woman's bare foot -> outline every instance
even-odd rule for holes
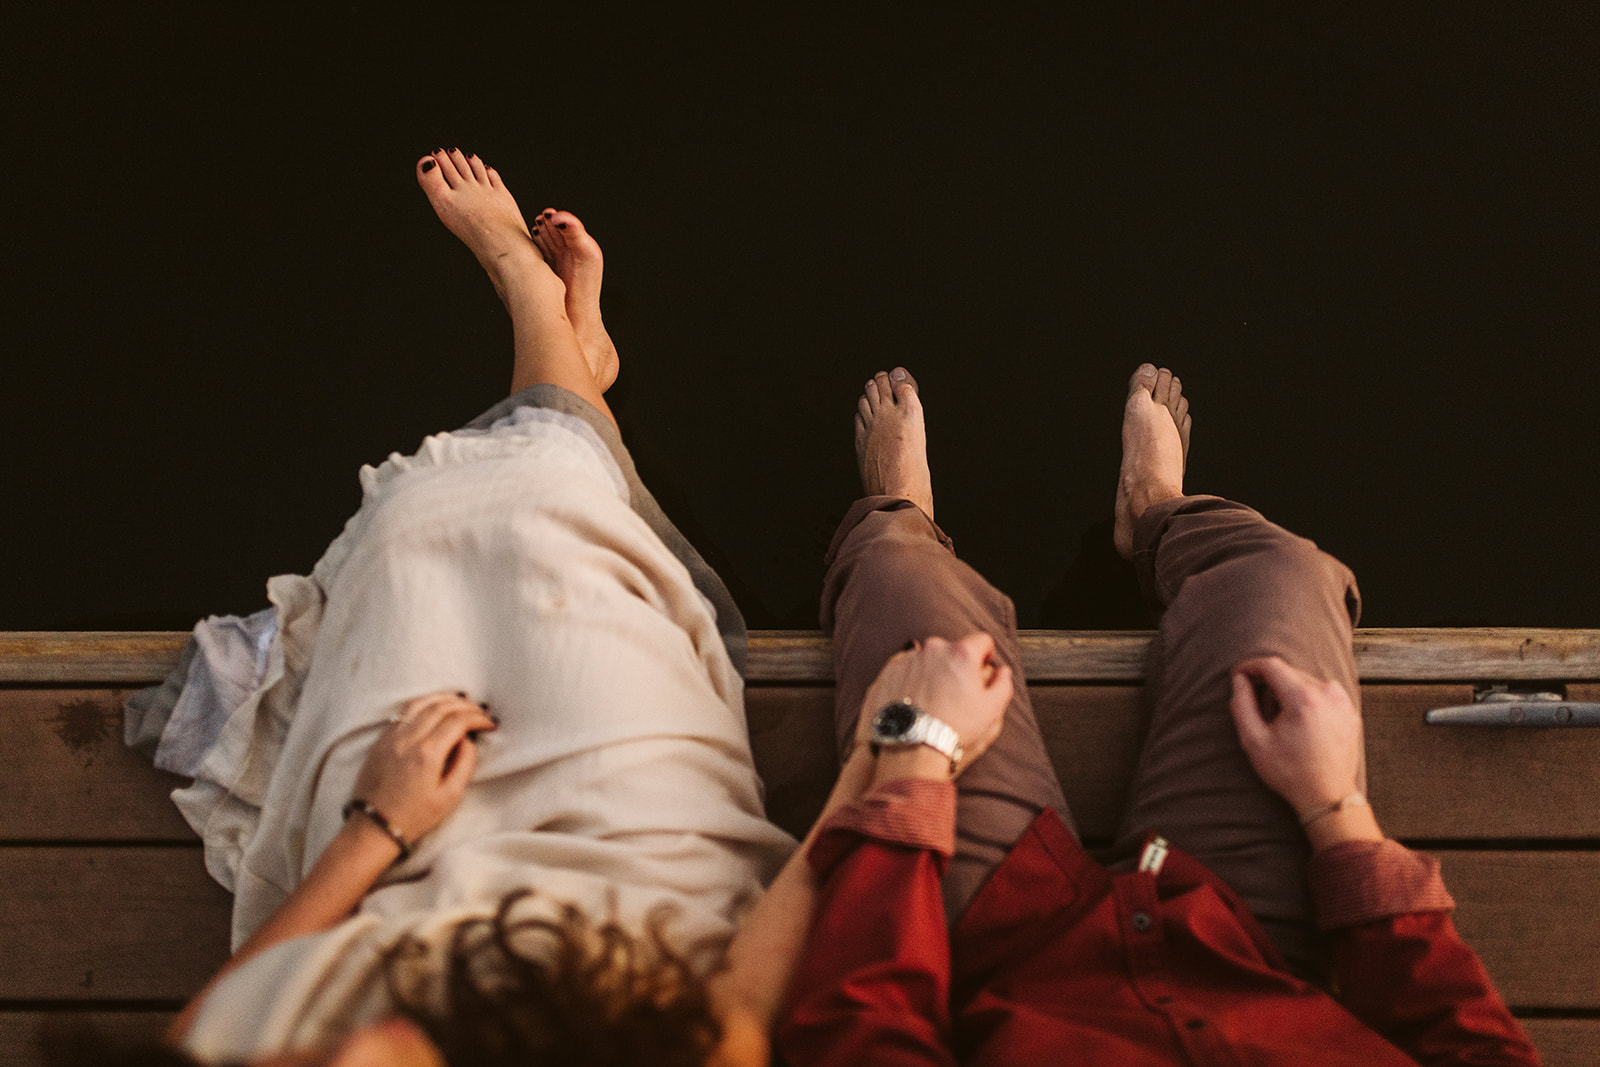
[[[614,349],[609,364],[596,369],[578,337],[567,311],[568,287],[547,262],[531,235],[514,200],[497,173],[478,158],[455,150],[438,150],[417,161],[417,180],[447,228],[468,246],[490,277],[513,322],[512,394],[531,385],[554,384],[573,392],[615,422],[602,394],[616,374]]]
[[[932,518],[931,474],[927,458],[925,420],[916,382],[904,368],[896,368],[892,373],[880,372],[865,384],[864,394],[858,402],[854,440],[864,492],[869,496],[886,495],[909,499]]]
[[[602,391],[608,388],[616,378],[619,366],[618,354],[602,322],[599,302],[603,270],[603,257],[600,247],[576,216],[568,212],[548,208],[532,222],[531,237],[545,260],[566,286],[565,304],[568,316]]]
[[[494,169],[486,166],[478,157],[456,150],[438,150],[418,161],[416,178],[443,224],[468,247],[483,266],[503,301],[508,299],[507,285],[529,283],[545,294],[556,293],[558,299],[564,298],[564,285],[545,264],[529,234],[528,228],[516,203]]]
[[[1132,559],[1134,524],[1150,506],[1181,495],[1192,422],[1188,399],[1183,395],[1180,381],[1168,370],[1143,363],[1130,379],[1122,429],[1123,452],[1115,503],[1114,545],[1123,558]]]

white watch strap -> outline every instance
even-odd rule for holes
[[[930,746],[950,759],[953,768],[960,760],[963,750],[959,736],[955,729],[943,721],[931,715],[924,713],[914,725],[906,740]]]

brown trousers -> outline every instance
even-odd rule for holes
[[[1325,971],[1325,951],[1314,931],[1305,877],[1308,846],[1292,810],[1256,777],[1239,744],[1228,706],[1234,664],[1271,654],[1317,676],[1338,681],[1360,701],[1350,637],[1360,609],[1354,575],[1339,562],[1245,506],[1214,497],[1192,495],[1149,508],[1136,525],[1134,561],[1144,590],[1163,611],[1149,659],[1144,699],[1150,721],[1113,853],[1112,869],[1129,870],[1147,834],[1158,833],[1204,863],[1241,896],[1297,972],[1312,978]],[[950,539],[914,504],[894,497],[868,497],[853,504],[833,539],[822,598],[822,624],[834,635],[837,736],[841,757],[849,751],[865,692],[889,657],[928,635],[955,639],[978,630],[992,635],[1017,684],[1002,733],[992,748],[970,766],[958,783],[957,853],[943,882],[947,916],[953,923],[1033,819],[1048,807],[1074,827],[1034,715],[1024,679],[1012,602],[955,556]]]

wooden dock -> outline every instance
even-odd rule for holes
[[[8,765],[0,779],[0,1065],[38,1066],[40,1042],[88,1021],[119,1034],[154,1035],[226,957],[231,898],[204,872],[200,844],[167,797],[183,780],[156,771],[122,744],[122,702],[133,689],[159,681],[176,661],[187,633],[2,633],[0,637],[0,732]],[[1423,724],[1429,708],[1471,703],[1476,684],[1537,681],[1563,687],[1569,701],[1600,701],[1600,630],[1357,630],[1357,663],[1362,677],[1372,802],[1388,834],[1441,857],[1447,883],[1460,904],[1456,920],[1552,1067],[1594,1064],[1600,1034],[1600,729],[1443,727]],[[1024,631],[1025,668],[1042,728],[1087,846],[1107,845],[1125,800],[1140,734],[1139,696],[1148,632]],[[752,740],[772,819],[798,835],[810,824],[831,784],[831,666],[827,641],[814,632],[765,631],[752,634],[747,702]]]

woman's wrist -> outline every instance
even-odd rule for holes
[[[381,860],[385,870],[401,858],[402,852],[399,843],[372,820],[357,812],[348,816],[334,841],[340,845],[339,852],[344,859],[356,858],[369,864]]]

